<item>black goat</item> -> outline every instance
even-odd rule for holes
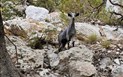
[[[67,43],[68,45],[68,49],[69,47],[69,43],[74,35],[76,34],[75,25],[75,17],[80,15],[78,14],[80,13],[68,13],[68,16],[71,17],[71,22],[70,22],[68,27],[64,30],[59,33],[58,37],[59,47],[59,51],[58,49],[59,53],[62,49],[63,48],[64,48]],[[73,45],[74,47],[74,43],[73,41]]]

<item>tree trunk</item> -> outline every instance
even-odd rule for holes
[[[6,48],[5,44],[4,31],[4,26],[3,25],[1,11],[1,6],[0,8],[0,77],[20,77],[20,76],[17,69],[16,69],[11,60]]]

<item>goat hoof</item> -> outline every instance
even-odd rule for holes
[[[75,41],[73,41],[72,44],[73,47],[75,47]]]
[[[53,53],[56,53],[57,54],[63,50],[60,48],[58,50]]]

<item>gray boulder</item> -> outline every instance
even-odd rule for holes
[[[83,61],[92,62],[93,52],[86,47],[87,46],[81,45],[80,46],[71,48],[71,49],[61,52],[59,54],[60,59],[63,60],[67,58],[71,59],[69,60],[79,61]]]
[[[81,46],[71,48],[71,49],[64,51],[63,51],[58,54],[60,59],[60,62],[58,66],[60,68],[58,69],[60,73],[61,71],[62,73],[71,75],[71,77],[88,77],[94,75],[96,72],[96,68],[92,65],[92,61],[93,55],[92,51],[87,48],[87,47],[83,45],[79,45]]]
[[[93,34],[96,34],[99,38],[100,36],[100,32],[99,34],[100,27],[99,29],[98,25],[93,25],[86,23],[80,23],[78,22],[74,25],[76,25],[77,34],[81,34],[82,36],[85,35],[85,36],[89,36]]]
[[[31,18],[35,20],[41,21],[45,20],[45,19],[47,16],[49,12],[48,10],[42,7],[38,7],[31,5],[27,7],[25,11],[26,15],[26,18]]]
[[[123,77],[123,65],[116,65],[112,70],[112,76],[115,77]]]
[[[70,62],[70,68],[69,66],[70,70],[71,77],[89,77],[93,75],[97,72],[95,67],[89,62],[83,62],[77,61],[74,61]]]

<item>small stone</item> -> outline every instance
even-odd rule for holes
[[[113,51],[109,50],[106,52],[110,53]]]
[[[116,54],[121,54],[118,52],[116,52]]]
[[[43,69],[43,71],[41,71],[40,70],[39,75],[43,77],[44,76],[45,76],[48,71],[49,73],[49,70],[47,69]]]
[[[114,62],[119,65],[120,65],[120,60],[118,59],[114,59]]]
[[[112,64],[112,63],[111,59],[107,57],[108,58],[103,58],[100,62],[100,68],[104,69]]]
[[[114,68],[112,70],[112,76],[115,77],[123,77],[123,65],[118,65],[114,66]]]
[[[50,66],[53,66],[51,67],[56,66],[59,64],[60,60],[57,54],[53,53],[49,54],[48,55],[48,56],[50,60]]]
[[[117,49],[118,52],[120,49]]]

